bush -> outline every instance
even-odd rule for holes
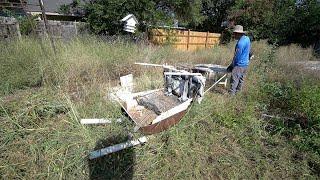
[[[307,84],[299,85],[303,88],[295,87],[290,83],[283,84],[276,82],[274,83],[266,83],[263,87],[261,92],[265,93],[264,101],[268,106],[268,111],[273,114],[277,114],[278,118],[274,119],[271,124],[277,127],[274,131],[278,131],[283,135],[292,140],[293,144],[300,148],[302,150],[310,150],[319,154],[320,144],[319,140],[320,136],[319,132],[320,130],[320,87],[316,85]]]
[[[25,16],[20,16],[18,17],[17,18],[17,19],[19,23],[20,31],[22,35],[29,35],[34,29],[35,31],[36,24],[36,20],[35,22],[36,16],[27,17]]]
[[[300,113],[300,116],[307,118],[308,122],[308,127],[311,128],[315,128],[320,130],[320,88],[319,86],[305,85],[304,85],[302,89],[294,92],[291,105],[293,111],[297,113]]]

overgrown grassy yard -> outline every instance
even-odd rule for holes
[[[295,45],[284,47],[273,47],[263,42],[253,42],[255,58],[251,63],[247,76],[245,90],[235,98],[216,92],[209,93],[200,105],[194,104],[189,112],[178,125],[162,133],[155,135],[147,144],[115,153],[93,161],[88,160],[89,151],[125,141],[133,130],[133,123],[128,120],[117,105],[107,100],[108,88],[118,83],[119,76],[133,73],[136,78],[137,90],[153,89],[162,86],[161,69],[135,66],[134,61],[175,65],[180,64],[213,63],[228,65],[233,55],[234,44],[196,52],[177,52],[168,47],[154,47],[142,44],[136,44],[119,41],[106,42],[95,38],[83,38],[66,43],[57,43],[58,53],[54,56],[49,45],[27,38],[21,41],[1,43],[0,64],[0,176],[4,179],[177,179],[209,179],[218,178],[235,179],[272,178],[301,179],[318,179],[320,175],[320,88],[319,72],[307,70],[293,62],[315,60],[310,49],[303,49]],[[84,126],[79,123],[81,118],[96,118],[125,119],[122,123],[94,126]],[[274,115],[274,118],[264,118],[262,114]],[[143,136],[138,133],[133,133],[134,137]]]

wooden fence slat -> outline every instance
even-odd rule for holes
[[[207,31],[206,37],[205,48],[207,48],[208,40],[209,31],[208,33]]]
[[[187,42],[187,51],[189,49],[189,45],[190,37],[190,29],[188,29],[188,33]]]

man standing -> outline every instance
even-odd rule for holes
[[[238,41],[236,45],[235,50],[234,57],[232,62],[229,66],[227,70],[231,72],[231,86],[229,92],[232,95],[234,95],[241,90],[242,87],[244,82],[244,78],[249,64],[251,43],[249,37],[245,35],[245,33],[243,30],[243,26],[239,25],[236,25],[233,32],[234,36]]]

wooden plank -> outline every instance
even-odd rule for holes
[[[143,63],[135,62],[136,65],[151,66],[158,67],[162,67],[165,65],[155,64],[147,63]]]
[[[111,124],[112,122],[111,120],[105,119],[81,119],[80,122],[82,124]]]
[[[120,118],[112,120],[106,119],[81,119],[80,122],[82,124],[90,125],[91,124],[111,124],[112,122],[112,121],[120,123],[121,121],[122,123],[122,119]]]
[[[177,106],[165,112],[160,115],[154,120],[153,120],[152,124],[153,124],[163,121],[163,120],[168,118],[176,114],[186,110],[188,108],[192,101],[192,99],[188,99],[188,100]]]
[[[208,38],[209,32],[207,32],[206,37],[205,48],[207,48],[208,44]]]
[[[188,31],[187,44],[187,51],[189,49],[189,45],[190,37],[190,28]]]

